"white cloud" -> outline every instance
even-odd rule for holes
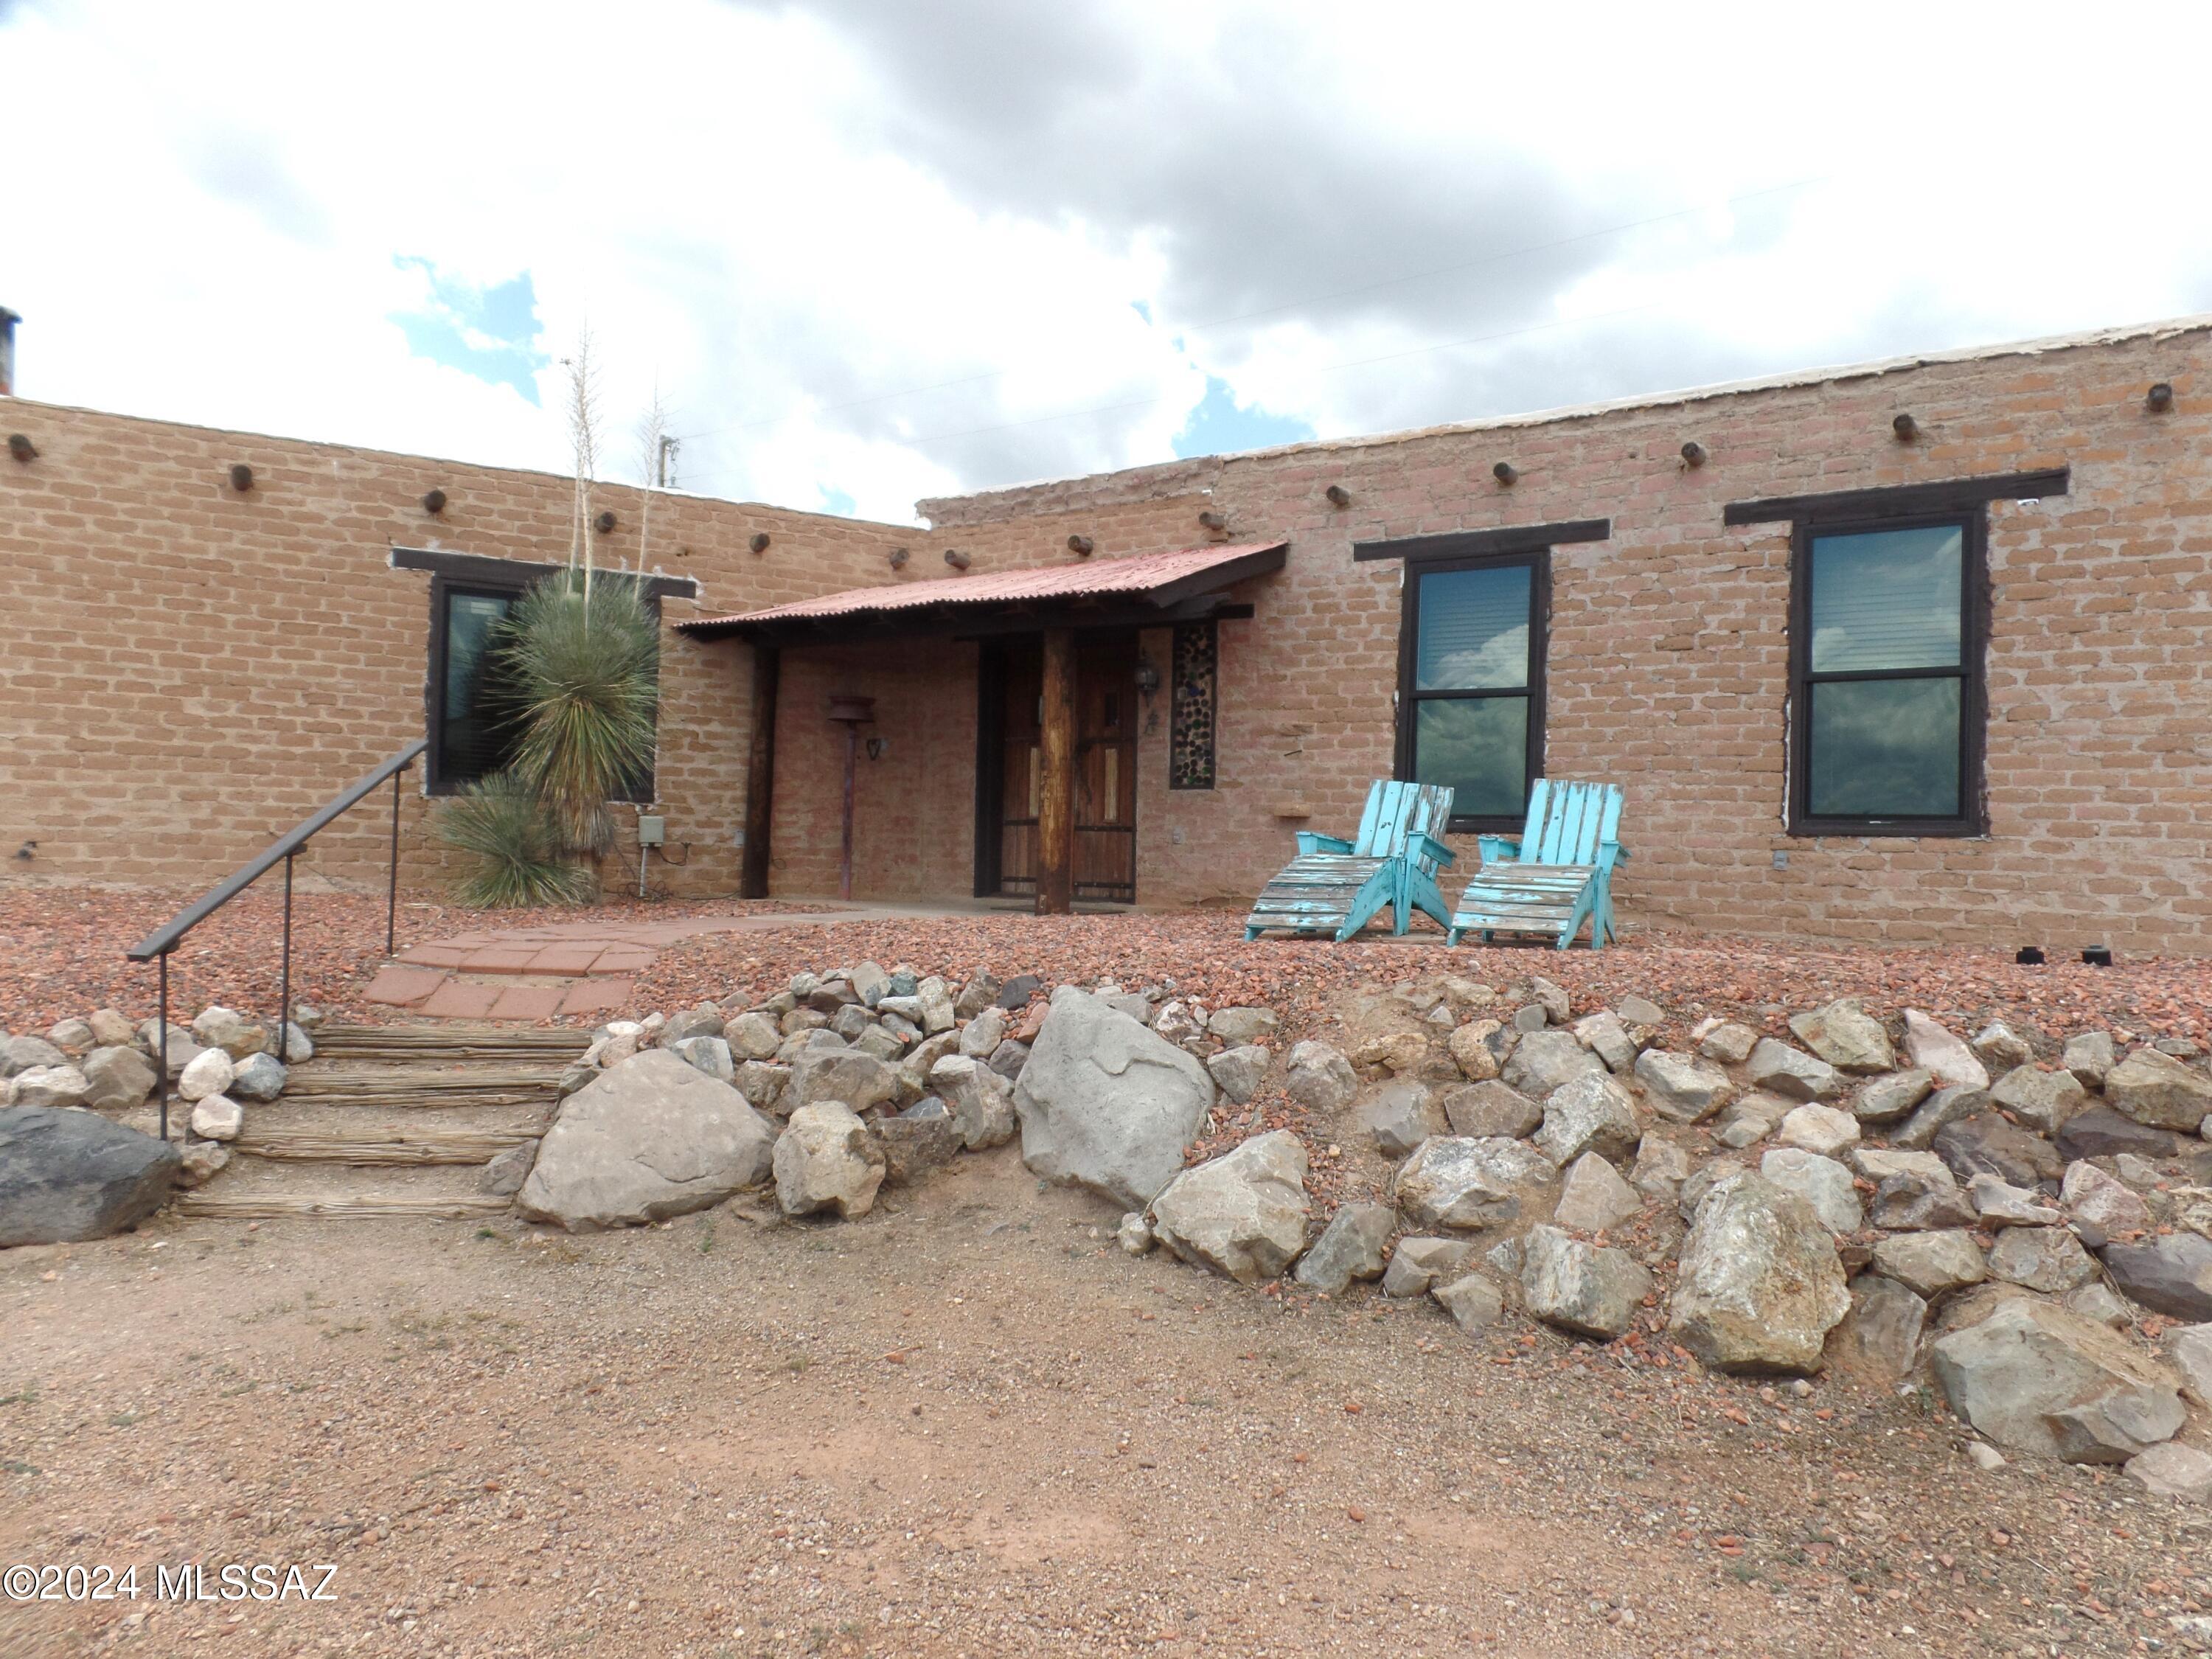
[[[590,322],[618,455],[655,380],[675,411],[687,486],[902,520],[916,496],[1164,459],[1212,372],[1246,402],[1337,434],[1644,392],[1801,365],[2144,319],[2212,306],[2212,235],[2187,109],[2143,64],[2199,62],[2212,36],[2201,7],[2109,7],[2094,31],[2057,7],[1650,8],[1348,7],[1299,0],[1137,0],[1065,8],[1011,0],[605,6],[388,0],[374,15],[285,0],[32,0],[0,13],[12,126],[55,136],[11,174],[0,299],[24,313],[18,386],[29,397],[554,470],[565,464],[556,368],[540,374],[542,404],[412,355],[392,314],[422,307],[426,283],[398,254],[480,287],[531,273],[552,356]]]

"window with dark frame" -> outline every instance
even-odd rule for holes
[[[1408,560],[1405,567],[1401,623],[1396,772],[1400,778],[1455,789],[1449,830],[1456,833],[1522,828],[1531,780],[1542,775],[1543,688],[1550,551],[1541,548],[1503,554]]]
[[[1729,501],[1722,522],[1733,527],[1786,522],[1792,524],[1786,831],[1792,836],[1972,836],[1987,834],[1984,758],[1987,712],[1984,667],[1991,602],[1987,571],[1987,505],[1992,501],[2035,501],[2070,494],[2069,466],[1823,494]]]
[[[503,691],[498,682],[495,647],[497,631],[522,589],[500,591],[474,590],[441,582],[435,617],[437,665],[433,678],[429,783],[434,793],[452,792],[502,770],[513,758],[514,734],[510,722],[502,716]]]
[[[425,787],[431,796],[451,795],[505,769],[513,760],[516,733],[502,707],[505,693],[496,667],[496,630],[514,603],[545,572],[538,567],[519,566],[512,581],[481,570],[492,561],[476,559],[465,576],[434,575],[431,588],[431,623]],[[651,805],[655,798],[655,771],[650,767],[616,799],[626,804]],[[648,592],[647,605],[657,617],[660,608],[659,594]],[[599,572],[599,580],[631,580],[623,573]]]
[[[1800,524],[1794,536],[1790,814],[1792,833],[1904,836],[1971,835],[1981,832],[1982,643],[1978,612],[1983,581],[1983,514],[1978,511],[1941,517]]]

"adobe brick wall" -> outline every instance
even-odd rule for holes
[[[551,563],[568,556],[569,478],[178,425],[0,398],[0,428],[29,434],[40,453],[27,465],[0,457],[0,555],[8,601],[0,610],[0,842],[40,842],[34,873],[127,882],[213,881],[424,730],[430,576],[387,568],[394,544]],[[701,601],[666,601],[663,623],[805,598],[886,579],[888,549],[915,541],[915,529],[662,493],[653,497],[650,563],[702,582]],[[734,890],[748,726],[749,662],[743,647],[702,646],[665,629],[658,782],[672,840],[691,843],[689,865],[653,868],[653,881],[683,893]],[[381,802],[362,805],[315,841],[301,867],[341,878],[381,879],[389,826]],[[403,881],[420,888],[439,874],[417,769],[404,788]],[[638,560],[639,491],[602,484],[594,501],[619,519],[594,556],[608,565]],[[255,488],[242,495],[227,480],[234,462],[252,466]],[[450,498],[441,519],[428,516],[420,498],[435,486]],[[747,548],[755,532],[771,537],[761,556]]]
[[[2205,951],[2212,942],[2212,322],[2164,328],[1838,372],[1681,398],[1191,462],[921,505],[942,538],[977,539],[1048,513],[1056,526],[1126,513],[1149,492],[1182,501],[1203,492],[1237,538],[1289,538],[1287,568],[1250,585],[1258,617],[1224,626],[1218,789],[1140,795],[1140,893],[1146,902],[1244,902],[1287,854],[1293,828],[1341,829],[1391,763],[1401,567],[1352,562],[1353,542],[1589,517],[1613,519],[1610,540],[1554,550],[1547,766],[1553,775],[1618,780],[1628,792],[1624,838],[1635,854],[1617,889],[1629,920],[1839,939]],[[2066,465],[2073,469],[2069,496],[1989,510],[1994,619],[1987,662],[1990,835],[1986,839],[1792,838],[1783,834],[1789,526],[1724,528],[1721,509],[1731,500],[1910,483]],[[2147,412],[2145,388],[2160,380],[2176,387],[2171,413]],[[1914,413],[1925,435],[1906,446],[1890,429],[1900,410]],[[1693,437],[1711,453],[1703,468],[1685,468],[1679,447]],[[1164,767],[1164,732],[1146,739],[1146,781]],[[1510,488],[1491,477],[1499,459],[1521,470]],[[1333,482],[1352,496],[1339,511],[1322,495]]]
[[[1068,534],[1092,537],[1096,560],[1206,543],[1198,512],[1225,513],[1231,538],[1289,540],[1286,568],[1243,586],[1257,617],[1223,625],[1217,789],[1168,792],[1164,698],[1139,745],[1139,884],[1143,902],[1246,904],[1303,827],[1342,829],[1391,760],[1401,567],[1352,561],[1354,541],[1609,516],[1611,540],[1554,550],[1547,751],[1553,775],[1619,780],[1629,793],[1620,897],[1629,921],[1850,939],[2206,951],[2212,901],[2212,321],[1865,368],[1653,401],[1164,465],[921,504],[927,531],[683,496],[657,496],[653,564],[702,580],[702,603],[670,602],[666,622],[945,573],[944,549],[963,549],[977,571],[1073,562]],[[386,567],[393,543],[547,562],[566,554],[568,479],[0,400],[0,425],[33,436],[40,460],[0,463],[0,549],[10,580],[0,640],[0,848],[37,837],[36,872],[117,880],[213,879],[422,728],[429,578]],[[1788,526],[1723,527],[1725,501],[2059,466],[2074,469],[2069,497],[1991,507],[1988,839],[1790,838],[1783,834]],[[972,886],[975,647],[938,641],[892,650],[786,649],[781,703],[773,890],[797,897],[835,890],[842,753],[823,710],[830,690],[876,695],[890,752],[860,764],[856,891],[863,898],[961,895]],[[659,781],[672,834],[691,860],[654,878],[680,893],[732,890],[749,726],[747,648],[666,636]],[[368,811],[325,834],[311,866],[362,879],[381,873],[384,822]],[[409,877],[434,878],[419,793],[405,795]],[[622,525],[601,552],[635,557],[636,492],[601,487]],[[2159,379],[2177,388],[2172,413],[2148,414],[2142,392]],[[223,475],[239,459],[256,468],[258,489],[241,498]],[[1900,445],[1889,421],[1907,409],[1925,436]],[[452,497],[442,521],[418,506],[434,485]],[[1677,453],[1692,437],[1712,458],[1692,471]],[[1142,647],[1164,671],[1169,639],[1154,632]],[[1490,476],[1500,458],[1521,469],[1510,489]]]

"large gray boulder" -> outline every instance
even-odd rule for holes
[[[1859,1073],[1887,1073],[1895,1066],[1895,1054],[1887,1033],[1881,1023],[1864,1012],[1860,999],[1846,996],[1810,1012],[1794,1016],[1789,1022],[1792,1032],[1820,1059],[1841,1071]]]
[[[1528,1312],[1544,1322],[1576,1333],[1610,1340],[1626,1331],[1653,1283],[1650,1274],[1625,1250],[1579,1241],[1555,1226],[1538,1225],[1530,1229],[1523,1242],[1521,1287]]]
[[[2118,1463],[2171,1437],[2184,1425],[2185,1414],[2172,1372],[2114,1332],[2055,1304],[2029,1297],[2014,1297],[1976,1323],[1941,1338],[1932,1346],[1931,1370],[1951,1405],[1977,1431],[2007,1449],[2077,1462]]]
[[[2130,1054],[2110,1071],[2104,1082],[2106,1102],[2120,1114],[2140,1124],[2190,1133],[2197,1133],[2212,1109],[2212,1079],[2157,1049],[2146,1048]]]
[[[1832,1237],[1810,1203],[1761,1176],[1744,1173],[1718,1182],[1703,1198],[1682,1254],[1668,1327],[1672,1336],[1708,1366],[1727,1371],[1803,1372],[1818,1369],[1827,1334],[1850,1310],[1845,1276]]]
[[[1534,1136],[1534,1144],[1555,1165],[1563,1167],[1589,1151],[1612,1161],[1624,1161],[1632,1156],[1644,1131],[1636,1114],[1633,1096],[1601,1067],[1596,1073],[1579,1074],[1551,1093],[1544,1101],[1544,1122]]]
[[[888,1156],[857,1114],[833,1100],[797,1107],[773,1148],[772,1164],[779,1206],[787,1216],[802,1216],[833,1209],[843,1219],[866,1215],[888,1171]]]
[[[1340,1206],[1318,1238],[1297,1261],[1295,1277],[1299,1284],[1329,1295],[1341,1295],[1352,1281],[1381,1279],[1385,1270],[1384,1248],[1396,1224],[1396,1212],[1388,1205],[1355,1200]]]
[[[89,1240],[134,1226],[161,1206],[177,1177],[181,1160],[176,1146],[84,1111],[38,1107],[0,1108],[0,1247]]]
[[[1541,1195],[1554,1179],[1555,1167],[1541,1153],[1517,1140],[1443,1136],[1425,1141],[1398,1171],[1394,1182],[1394,1200],[1413,1226],[1472,1230],[1510,1224],[1519,1218],[1524,1205]]]
[[[2193,1233],[2177,1233],[2131,1243],[2109,1243],[2101,1253],[2104,1264],[2120,1290],[2130,1298],[2155,1312],[2192,1322],[2212,1322],[2212,1242]]]
[[[1013,1099],[1021,1124],[1024,1162],[1033,1173],[1048,1181],[1085,1187],[1129,1209],[1143,1209],[1182,1170],[1185,1150],[1201,1134],[1212,1101],[1213,1085],[1201,1061],[1089,993],[1064,985],[1053,993],[1050,1013],[1021,1073]]]
[[[563,1101],[516,1201],[522,1215],[579,1231],[636,1224],[711,1206],[768,1178],[775,1132],[737,1090],[701,1072],[672,1053],[651,1048],[614,1066]]]
[[[1247,1285],[1278,1277],[1297,1257],[1305,1244],[1309,1205],[1303,1184],[1308,1164],[1303,1143],[1290,1131],[1278,1130],[1247,1140],[1229,1152],[1182,1173],[1152,1202],[1151,1218],[1154,1238],[1177,1258],[1207,1267]]]

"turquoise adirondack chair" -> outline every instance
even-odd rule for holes
[[[1601,949],[1608,938],[1618,943],[1609,890],[1614,864],[1630,856],[1616,838],[1624,799],[1618,786],[1538,780],[1534,786],[1522,837],[1479,836],[1482,867],[1462,892],[1449,928],[1447,944],[1456,945],[1465,933],[1478,930],[1486,944],[1498,933],[1536,933],[1554,939],[1559,950],[1566,950],[1586,921],[1589,925],[1591,949]]]
[[[1449,915],[1436,878],[1438,867],[1453,864],[1456,855],[1442,842],[1454,794],[1449,787],[1379,780],[1371,787],[1356,838],[1350,841],[1309,831],[1297,833],[1298,855],[1265,886],[1245,924],[1247,941],[1274,928],[1308,935],[1331,932],[1339,942],[1350,939],[1387,905],[1392,908],[1394,934],[1405,934],[1415,908],[1448,926]]]

